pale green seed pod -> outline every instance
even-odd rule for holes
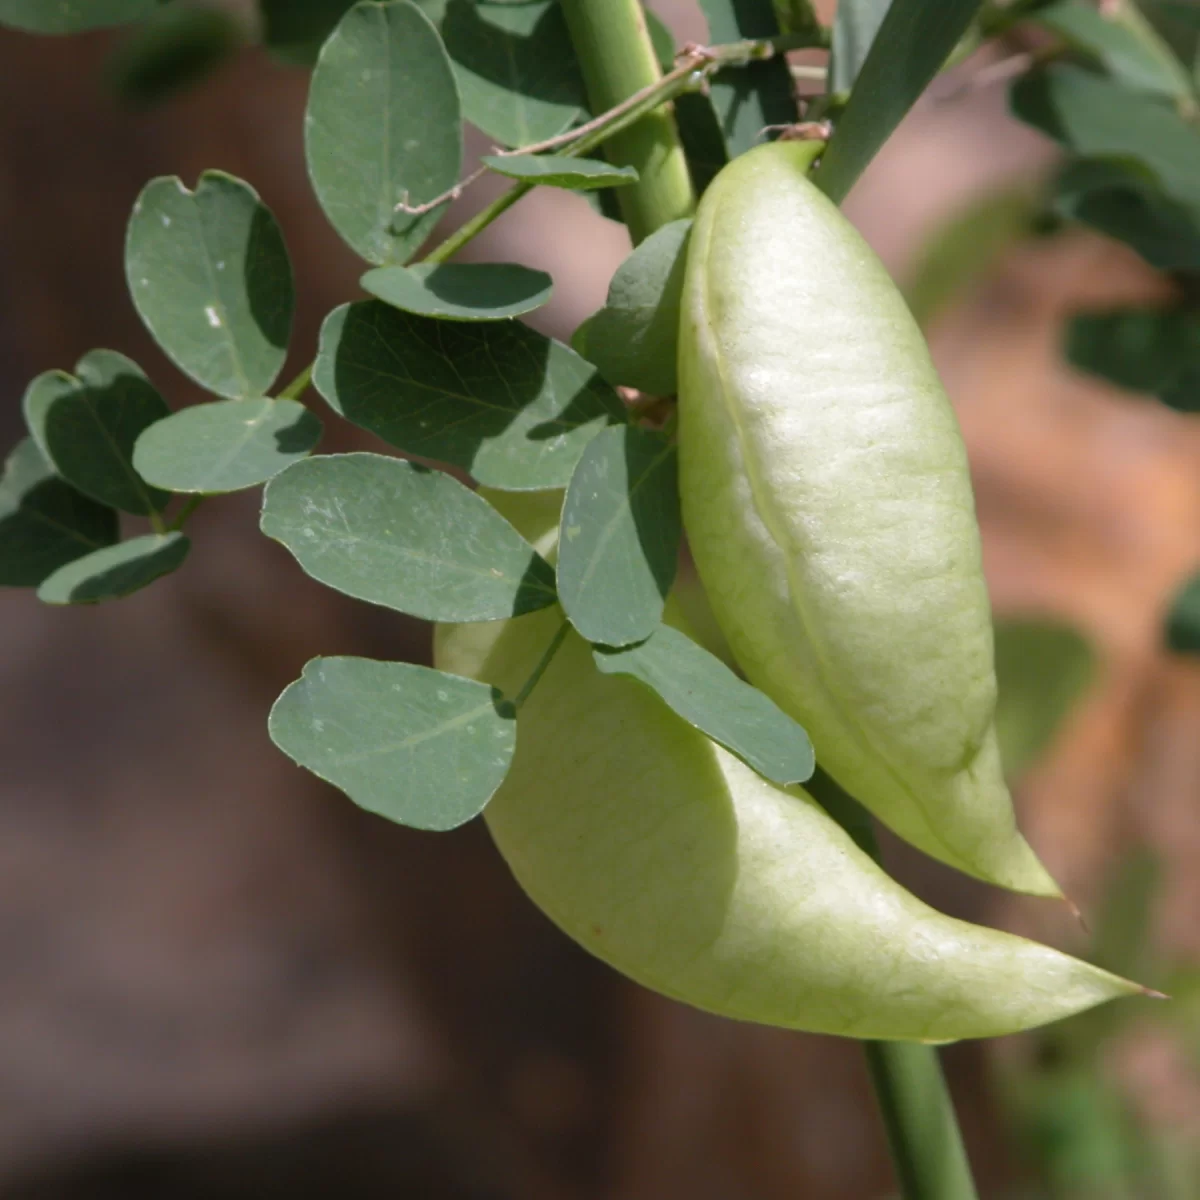
[[[744,154],[720,172],[700,204],[688,252],[679,340],[679,429],[681,495],[689,544],[720,624],[745,675],[808,730],[821,766],[901,837],[951,866],[1016,891],[1055,896],[1060,891],[1017,829],[993,728],[996,694],[990,607],[982,572],[978,525],[961,434],[920,332],[883,265],[839,211],[804,175],[815,153],[811,143],[777,142]]]
[[[801,788],[777,788],[676,716],[654,694],[629,678],[600,674],[583,639],[571,632],[519,714],[517,748],[510,774],[484,812],[494,839],[524,891],[565,933],[616,969],[662,994],[727,1017],[796,1029],[866,1038],[946,1041],[1029,1029],[1140,988],[1043,945],[939,915],[888,877]],[[563,618],[556,608],[505,622],[439,628],[435,644],[438,667],[492,683],[512,696],[533,669]],[[531,497],[520,497],[521,514],[501,502],[507,516],[546,553],[554,541],[545,521],[531,526]]]

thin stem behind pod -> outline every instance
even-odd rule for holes
[[[918,1043],[865,1041],[863,1045],[872,1082],[885,1128],[896,1174],[905,1200],[976,1200],[977,1193],[958,1122],[935,1047]],[[806,788],[866,853],[879,862],[879,850],[868,813],[819,769]]]

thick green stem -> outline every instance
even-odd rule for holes
[[[918,1043],[867,1041],[864,1048],[903,1200],[977,1200],[977,1194],[957,1119],[935,1047]],[[878,862],[879,853],[871,823],[865,811],[827,776],[819,772],[807,786],[809,791],[864,851]]]
[[[613,108],[642,89],[654,84],[662,76],[639,0],[562,0],[562,7],[582,71],[592,111],[599,113]],[[617,166],[631,165],[639,172],[639,182],[615,191],[623,216],[635,244],[666,223],[692,214],[695,198],[686,161],[671,112],[660,107],[605,142],[606,157]]]

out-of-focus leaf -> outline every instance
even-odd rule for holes
[[[1130,16],[1131,5],[1123,5],[1117,13],[1109,15],[1076,0],[1059,0],[1038,10],[1034,19],[1078,50],[1097,60],[1114,78],[1130,89],[1170,98],[1191,97],[1191,84],[1186,71],[1153,30]]]
[[[1028,188],[989,192],[953,216],[935,232],[922,248],[910,281],[905,288],[905,296],[918,323],[925,326],[965,289],[985,275],[1004,251],[1029,231],[1035,212],[1035,198]]]
[[[179,531],[161,535],[147,535],[94,551],[61,567],[42,582],[36,595],[45,603],[55,605],[93,604],[121,598],[146,587],[157,579],[178,569],[186,559],[190,546],[189,539]]]
[[[1152,982],[1147,976],[1153,906],[1161,884],[1161,874],[1156,857],[1146,849],[1139,849],[1124,857],[1107,883],[1095,924],[1092,951],[1088,958],[1105,970],[1146,983]]]
[[[1166,642],[1169,649],[1177,654],[1200,655],[1200,573],[1183,585],[1172,600],[1166,625]]]
[[[107,70],[111,85],[120,99],[133,107],[148,107],[190,87],[209,75],[234,56],[245,42],[244,28],[231,12],[205,5],[172,4],[155,13],[120,45],[109,61]]]
[[[1169,388],[1190,365],[1200,365],[1200,315],[1184,308],[1122,308],[1106,312],[1086,312],[1074,314],[1067,327],[1065,354],[1072,365],[1128,390],[1157,394]]]
[[[545,273],[518,264],[486,262],[480,263],[417,264],[410,267],[397,266],[376,268],[364,274],[360,282],[364,290],[390,305],[403,311],[435,318],[465,321],[494,321],[514,317],[535,310],[548,302],[552,291],[551,277]]]
[[[309,174],[323,211],[339,234],[361,257],[374,264],[401,263],[417,249],[438,219],[438,210],[414,217],[395,210],[402,201],[416,207],[442,194],[457,181],[462,159],[461,105],[454,73],[439,34],[422,10],[406,0],[383,4],[360,3],[347,12],[323,47],[311,83],[305,125],[305,147]]]
[[[997,731],[1006,776],[1014,779],[1020,776],[1050,744],[1059,727],[1091,681],[1096,663],[1089,642],[1073,627],[1054,621],[1008,619],[997,622],[995,634],[996,671],[998,680]]]
[[[1200,271],[1200,209],[1188,209],[1168,199],[1147,171],[1104,160],[1075,159],[1067,165],[1056,180],[1053,207],[1058,216],[1083,223],[1131,247],[1151,265],[1164,271]]]
[[[1200,211],[1200,133],[1166,105],[1150,97],[1139,95],[1115,82],[1073,65],[1056,64],[1018,80],[1010,92],[1011,108],[1017,117],[1048,135],[1079,157],[1114,160],[1119,164],[1134,164],[1155,180],[1169,198],[1188,209]]]
[[[836,204],[842,201],[860,175],[943,65],[973,20],[983,0],[893,0],[857,76],[856,83],[813,180]]]
[[[278,59],[295,65],[310,67],[315,64],[321,45],[356,0],[259,0],[263,42]]]
[[[602,431],[588,444],[570,481],[563,507],[558,556],[558,583],[561,603],[575,628],[590,642],[622,647],[645,639],[658,627],[677,566],[681,530],[675,449],[664,435],[629,427]]]
[[[70,34],[98,28],[130,23],[151,16],[165,0],[0,0],[0,25],[7,25],[29,32],[47,34]]]
[[[294,761],[337,787],[362,808],[413,828],[440,831],[452,829],[478,815],[503,780],[515,751],[516,715],[497,690],[478,682],[413,664],[379,662],[363,658],[330,657],[313,659],[305,666],[302,678],[284,690],[272,710],[268,724],[273,741]]]

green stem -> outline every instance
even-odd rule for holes
[[[182,529],[190,517],[206,498],[202,495],[196,494],[189,497],[180,509],[168,528],[168,532],[176,532]]]
[[[562,0],[562,7],[593,111],[604,112],[617,106],[641,90],[655,84],[662,75],[649,34],[640,0]],[[660,106],[607,141],[606,157],[617,166],[632,165],[639,173],[638,183],[617,190],[617,199],[635,245],[665,223],[691,215],[696,203],[687,164],[671,112]]]
[[[297,400],[307,389],[311,383],[314,364],[310,363],[294,378],[278,394],[278,399],[288,399]]]
[[[922,1043],[868,1041],[863,1043],[868,1065],[903,1200],[977,1200],[977,1194],[952,1101],[944,1077],[936,1048]],[[871,822],[864,809],[820,770],[806,788],[848,833],[860,848],[878,862],[880,857]]]
[[[513,700],[513,708],[519,711],[542,677],[564,640],[570,628],[568,621],[564,619],[542,656],[540,660]]]

